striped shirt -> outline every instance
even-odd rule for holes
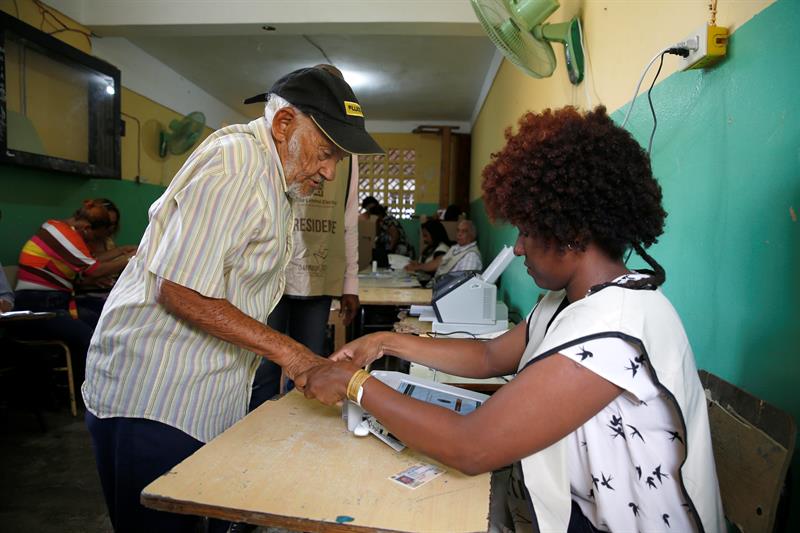
[[[285,284],[283,272],[291,256],[291,236],[292,210],[280,161],[266,120],[262,117],[248,124],[229,126],[214,133],[199,146],[176,175],[167,190],[149,209],[149,223],[135,257],[128,265],[109,296],[91,342],[82,392],[87,409],[99,418],[118,417],[146,418],[175,427],[205,443],[246,415],[253,379],[260,357],[193,326],[171,314],[156,302],[158,276],[212,298],[225,299],[253,319],[264,322],[280,298]]]
[[[436,277],[439,277],[450,272],[462,271],[481,270],[483,266],[480,252],[475,241],[463,246],[456,244],[450,247],[446,254],[443,257],[439,267],[436,272]]]
[[[86,244],[78,232],[66,222],[58,220],[49,220],[44,223],[33,237],[26,242],[22,249],[19,259],[17,290],[46,290],[72,292],[75,280],[81,274],[88,274],[96,268],[97,262],[92,256]]]

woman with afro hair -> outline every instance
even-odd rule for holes
[[[507,143],[484,170],[484,201],[490,216],[512,223],[520,232],[514,248],[536,285],[548,291],[524,322],[492,341],[432,339],[382,332],[358,338],[332,356],[337,363],[316,367],[296,381],[308,396],[329,404],[353,397],[406,445],[467,474],[491,472],[512,464],[508,485],[509,502],[517,531],[723,531],[725,526],[712,452],[705,398],[689,342],[677,313],[659,288],[666,278],[663,268],[644,251],[662,235],[665,216],[660,187],[652,175],[649,158],[630,134],[613,123],[602,106],[586,114],[571,107],[522,116],[517,133],[506,132]],[[453,374],[475,379],[516,374],[478,409],[464,415],[402,395],[358,370],[386,353]],[[623,258],[633,249],[653,270],[630,271]]]

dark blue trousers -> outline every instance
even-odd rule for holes
[[[87,410],[85,418],[91,436],[94,452],[103,491],[112,524],[116,533],[129,532],[182,532],[193,533],[203,530],[203,517],[168,513],[145,508],[140,502],[140,494],[144,487],[200,448],[204,444],[176,428],[161,423],[145,419],[116,417],[101,420]],[[228,523],[211,519],[208,531],[221,532],[227,531]]]

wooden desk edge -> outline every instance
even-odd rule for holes
[[[146,507],[153,509],[172,513],[206,517],[234,522],[243,522],[254,525],[283,528],[306,533],[363,533],[367,532],[382,533],[406,533],[399,530],[382,529],[366,526],[360,526],[356,524],[319,521],[251,511],[231,511],[222,507],[205,504],[189,503],[153,494],[142,492],[140,496],[140,503]],[[490,485],[490,498],[494,487]],[[490,517],[487,516],[487,532]],[[486,533],[480,531],[472,533]]]

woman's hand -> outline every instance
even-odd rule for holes
[[[333,405],[341,403],[346,397],[346,390],[350,380],[358,367],[349,362],[335,363],[315,366],[295,377],[295,384],[304,394],[306,398],[315,399],[326,405]]]
[[[364,367],[370,364],[384,355],[383,348],[383,343],[384,333],[375,333],[358,338],[348,343],[328,358],[333,361],[347,361],[358,367]]]
[[[406,266],[405,264],[404,270],[405,270],[409,272],[414,272],[419,269],[420,263],[416,261],[411,260]]]

